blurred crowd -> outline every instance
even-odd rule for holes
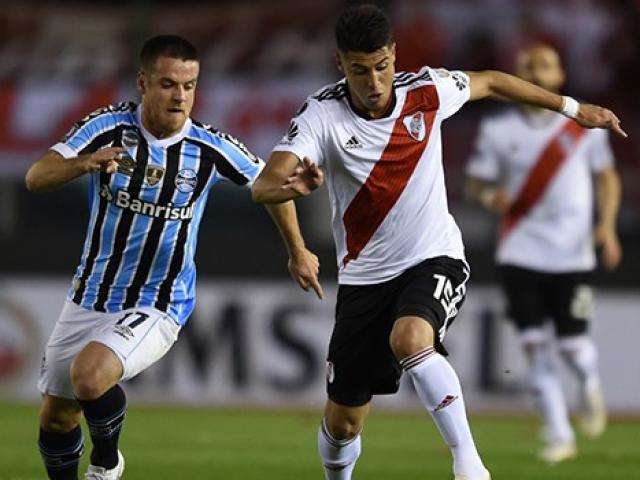
[[[96,107],[134,97],[138,45],[151,34],[172,32],[186,36],[199,47],[202,59],[201,82],[194,117],[236,135],[263,157],[286,130],[286,124],[307,94],[338,78],[333,59],[333,23],[337,14],[348,2],[334,0],[177,2],[140,0],[131,2],[5,2],[0,13],[0,241],[0,265],[13,272],[32,271],[70,272],[75,264],[86,220],[85,191],[82,183],[49,197],[34,197],[23,189],[21,177],[26,168],[77,120]],[[568,73],[567,94],[611,107],[618,113],[631,139],[612,141],[625,188],[620,228],[628,259],[622,272],[608,281],[632,285],[640,262],[640,186],[636,180],[640,163],[640,59],[640,3],[633,0],[399,0],[382,2],[393,18],[398,49],[398,70],[413,69],[425,64],[468,70],[495,69],[510,71],[517,50],[536,41],[548,42],[560,50]],[[281,257],[267,254],[281,246],[262,210],[252,206],[246,194],[225,187],[217,195],[225,197],[225,211],[209,210],[213,220],[202,227],[202,270],[207,274],[244,275],[254,272],[255,259],[220,259],[212,252],[229,243],[241,246],[260,237],[261,272],[267,275],[282,273]],[[463,167],[472,146],[480,117],[500,106],[489,103],[468,106],[444,128],[445,160],[452,208],[461,224],[478,278],[491,279],[492,219],[463,202]],[[324,271],[331,275],[333,261],[326,200],[301,201],[302,222],[313,245],[330,266]],[[35,252],[45,237],[58,255]],[[251,240],[246,237],[248,225],[253,231]]]

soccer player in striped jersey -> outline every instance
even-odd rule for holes
[[[559,351],[580,381],[583,405],[580,425],[589,437],[599,436],[605,428],[606,417],[597,366],[597,349],[588,334],[589,319],[593,313],[593,295],[589,276],[595,266],[594,242],[602,247],[602,258],[605,269],[614,269],[620,261],[622,254],[615,227],[620,199],[620,184],[606,130],[589,130],[555,112],[529,106],[511,109],[483,120],[475,151],[468,164],[468,190],[471,196],[492,212],[501,215],[502,221],[496,257],[508,303],[508,313],[519,331],[522,346],[530,365],[530,380],[544,424],[544,447],[539,454],[543,460],[553,463],[573,457],[576,453],[576,444],[560,382],[552,358],[552,341],[544,327],[546,316],[553,321]],[[554,92],[559,91],[564,81],[564,74],[558,53],[548,45],[535,45],[522,51],[517,58],[517,74],[522,78]],[[598,225],[593,232],[593,175],[597,181]]]
[[[487,480],[491,477],[479,456],[468,425],[460,383],[455,372],[445,357],[444,338],[462,303],[469,274],[460,232],[448,210],[442,162],[441,124],[470,100],[504,98],[556,111],[563,108],[562,97],[510,75],[493,71],[463,73],[425,67],[416,72],[394,73],[395,48],[388,19],[379,8],[365,4],[345,10],[336,25],[337,63],[345,78],[308,98],[253,186],[253,199],[263,203],[279,203],[311,194],[326,178],[333,216],[332,223],[338,258],[339,278],[335,327],[329,344],[327,382],[328,399],[318,437],[318,447],[327,480],[349,480],[361,450],[361,433],[373,395],[396,392],[403,369],[411,378],[423,405],[433,418],[452,453],[454,477],[459,480]],[[572,103],[565,111],[585,126],[619,128],[619,122],[610,111],[593,105]]]
[[[197,50],[182,37],[166,35],[149,39],[141,49],[138,86],[142,99],[140,105],[130,102],[98,110],[77,123],[68,134],[29,169],[26,179],[28,189],[35,192],[51,191],[87,173],[90,183],[90,218],[84,250],[65,304],[46,348],[39,383],[43,398],[41,414],[39,446],[49,478],[56,480],[76,480],[84,443],[78,421],[83,413],[94,443],[86,480],[115,480],[121,478],[125,461],[117,446],[126,410],[126,398],[119,382],[130,379],[160,359],[171,347],[194,307],[196,270],[194,260],[198,231],[210,190],[219,182],[228,181],[249,188],[265,164],[236,139],[190,118],[199,71]],[[293,277],[307,290],[311,285],[321,297],[322,292],[317,280],[318,260],[305,247],[298,226],[293,202],[267,209],[279,226],[290,253],[289,267]]]

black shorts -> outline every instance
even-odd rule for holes
[[[327,391],[330,399],[339,404],[349,406],[360,406],[369,402],[373,395],[396,393],[399,387],[399,381],[402,371],[390,347],[389,337],[395,321],[402,316],[417,316],[425,319],[435,330],[435,349],[446,356],[442,341],[465,298],[465,283],[469,277],[469,269],[465,262],[444,256],[428,259],[407,270],[397,277],[381,284],[365,285],[339,285],[336,307],[336,320],[329,346],[327,380]]]
[[[588,329],[588,324],[593,312],[593,290],[591,286],[591,272],[547,273],[509,265],[502,265],[500,269],[502,283],[507,299],[507,314],[513,321],[520,331],[531,328],[542,327],[548,319],[552,320],[557,336],[570,336],[586,333]]]

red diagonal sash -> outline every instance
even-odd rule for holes
[[[502,221],[500,232],[500,239],[503,240],[540,200],[551,182],[566,160],[574,150],[580,140],[587,130],[571,119],[568,119],[542,152],[529,174],[515,199],[511,204]]]
[[[343,220],[346,232],[347,253],[343,260],[344,267],[350,261],[356,259],[388,214],[404,190],[416,167],[428,143],[432,127],[439,103],[435,85],[427,85],[407,92],[407,96],[401,113],[395,123],[388,144],[363,185],[344,212]],[[403,118],[417,113],[423,112],[425,135],[423,141],[418,141],[411,136],[407,128],[403,123]]]

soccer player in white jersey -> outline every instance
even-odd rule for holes
[[[38,386],[43,395],[40,423],[39,447],[50,480],[77,480],[79,459],[84,448],[79,421],[83,413],[88,424],[93,446],[86,480],[116,480],[122,477],[125,461],[117,446],[126,410],[126,397],[119,383],[128,380],[158,361],[172,346],[195,305],[195,253],[198,229],[210,191],[218,182],[228,180],[240,186],[251,186],[264,164],[234,138],[190,118],[199,71],[197,50],[184,38],[164,34],[146,41],[141,51],[138,81],[141,103],[128,102],[99,110],[77,123],[67,135],[30,168],[26,178],[27,187],[36,193],[56,189],[79,177],[90,176],[90,220],[84,252],[66,302],[47,345]],[[290,253],[289,267],[293,277],[306,289],[311,285],[319,294],[317,258],[306,249],[299,230],[293,201],[267,209],[279,227]]]
[[[560,382],[556,374],[552,357],[552,342],[544,327],[546,316],[552,320],[560,353],[580,380],[583,405],[580,425],[589,437],[599,436],[605,428],[606,417],[597,366],[596,348],[588,333],[589,320],[594,311],[590,275],[595,266],[594,242],[602,247],[602,260],[606,269],[614,269],[622,257],[615,226],[620,198],[620,182],[614,166],[613,157],[606,130],[588,130],[558,113],[530,106],[510,108],[501,114],[483,119],[475,151],[467,166],[469,194],[489,210],[502,216],[496,259],[500,269],[509,314],[518,329],[523,349],[529,361],[531,389],[535,394],[544,425],[545,445],[539,455],[548,462],[557,462],[576,455],[575,440]],[[553,92],[559,91],[565,79],[558,52],[546,45],[535,45],[522,51],[517,58],[517,74],[522,78]],[[595,174],[597,185],[598,222],[594,232],[592,223],[593,207],[592,178]]]
[[[433,418],[453,456],[453,471],[457,480],[488,480],[490,476],[477,452],[467,420],[461,388],[456,373],[445,358],[444,337],[463,300],[469,272],[458,227],[448,211],[444,179],[440,130],[443,121],[458,111],[466,101],[489,97],[504,98],[553,110],[563,109],[563,98],[510,75],[493,71],[463,73],[425,67],[416,72],[394,73],[395,46],[387,16],[374,5],[361,5],[346,10],[336,23],[337,65],[346,78],[308,97],[253,186],[253,199],[263,203],[276,203],[311,194],[326,178],[332,210],[332,223],[339,269],[336,321],[329,347],[327,381],[328,399],[317,442],[327,480],[349,480],[361,450],[361,431],[374,394],[395,393],[403,369],[412,379],[421,402]],[[609,111],[593,105],[574,105],[571,111],[583,125],[619,128],[617,118]]]

